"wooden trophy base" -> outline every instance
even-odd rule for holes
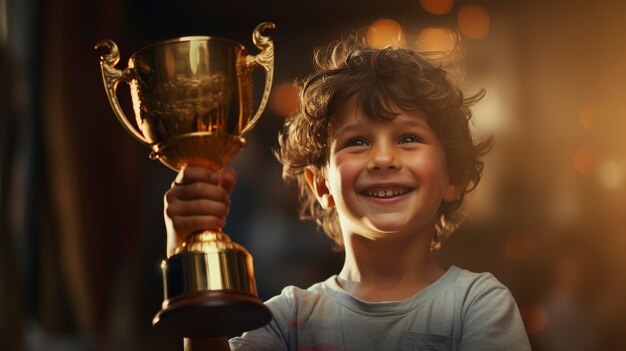
[[[245,331],[256,329],[268,323],[272,318],[270,311],[258,298],[250,295],[226,291],[206,291],[187,294],[168,301],[162,310],[157,313],[153,320],[154,327],[163,332],[172,335],[189,338],[196,338],[240,335]]]
[[[164,333],[189,338],[202,338],[220,336],[232,336],[239,335],[245,331],[256,329],[268,323],[272,318],[270,311],[257,296],[251,256],[242,246],[231,241],[229,237],[220,231],[205,231],[193,235],[180,252],[163,261],[162,266],[165,298],[161,309],[153,319],[153,326]]]

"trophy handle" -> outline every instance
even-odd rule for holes
[[[127,82],[132,81],[135,71],[131,68],[127,68],[123,71],[115,68],[115,66],[119,61],[120,57],[118,47],[112,40],[100,40],[95,46],[95,50],[104,47],[109,49],[109,53],[100,57],[100,63],[103,81],[107,96],[116,116],[125,129],[136,139],[145,145],[150,146],[150,144],[135,128],[125,115],[118,101],[116,93],[117,86],[120,81]]]
[[[241,133],[243,135],[254,127],[264,110],[268,101],[271,90],[274,70],[274,45],[272,40],[268,37],[262,35],[262,32],[267,29],[274,29],[276,24],[268,22],[263,22],[256,27],[252,35],[255,46],[263,51],[255,56],[250,54],[246,58],[245,63],[251,70],[260,65],[266,72],[265,86],[262,98],[256,113],[242,130]]]

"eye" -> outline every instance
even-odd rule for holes
[[[399,144],[403,144],[419,142],[423,142],[424,141],[420,138],[414,135],[402,135],[399,140]]]
[[[355,137],[353,138],[352,138],[346,142],[345,147],[363,147],[368,145],[368,144],[367,140],[361,137]]]

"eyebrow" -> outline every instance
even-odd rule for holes
[[[349,132],[353,130],[357,130],[361,128],[362,123],[351,123],[351,124],[344,126],[343,126],[335,131],[333,134],[335,134],[335,135],[344,133]]]
[[[427,122],[426,122],[421,119],[411,118],[407,118],[399,122],[401,125],[409,127],[414,127],[422,129],[430,129],[430,127]],[[352,123],[342,127],[336,130],[333,134],[340,134],[360,129],[363,123],[361,121],[356,123]],[[388,123],[392,121],[385,122],[387,121],[376,121],[370,118],[370,121],[382,123]]]
[[[430,129],[430,127],[427,122],[421,119],[411,118],[400,122],[401,124],[410,126],[422,128],[426,128]]]

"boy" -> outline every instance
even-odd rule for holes
[[[372,49],[345,40],[316,55],[317,72],[306,80],[301,89],[301,110],[286,121],[277,155],[283,166],[284,179],[298,182],[303,214],[315,220],[345,253],[344,265],[339,274],[305,289],[286,287],[282,293],[266,302],[274,317],[269,325],[230,340],[230,348],[241,350],[531,350],[517,308],[509,291],[490,274],[478,274],[451,267],[446,270],[436,264],[430,252],[439,245],[440,237],[449,233],[458,223],[453,213],[480,179],[483,164],[479,159],[490,146],[490,141],[474,143],[468,125],[471,114],[468,106],[482,97],[482,93],[468,99],[450,83],[445,72],[414,51],[394,48]],[[198,167],[188,167],[180,173],[165,198],[168,245],[170,252],[191,233],[204,228],[223,227],[229,206],[229,194],[235,184],[235,172],[229,168],[216,173]],[[225,339],[214,342],[228,349]]]

